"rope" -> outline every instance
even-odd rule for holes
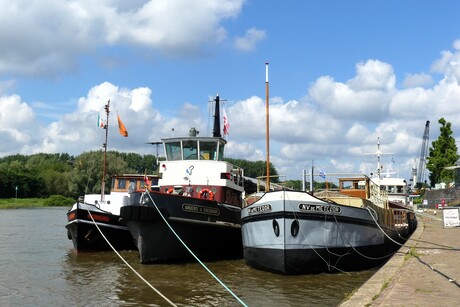
[[[134,273],[145,283],[160,296],[165,300],[172,306],[177,306],[159,291],[152,285],[134,269],[116,250],[111,244],[105,236],[93,218],[90,211],[86,205],[86,209],[91,219],[98,230],[107,243],[117,255]]]
[[[421,263],[425,265],[435,272],[446,278],[449,282],[454,284],[458,287],[460,288],[460,284],[454,279],[450,277],[449,276],[433,267],[428,263],[424,261],[418,256],[414,254],[412,255]],[[403,246],[403,245],[397,242],[392,239],[382,230],[378,224],[377,223],[378,226],[385,235],[386,236],[392,241],[401,246]],[[458,250],[457,248],[453,248],[453,247],[450,248],[446,246],[443,246],[451,250]],[[416,241],[429,243],[431,242],[428,242],[420,240],[414,240]],[[375,222],[376,222],[372,214],[371,215]],[[412,247],[415,248],[415,246]],[[430,243],[433,244],[435,243]]]
[[[299,232],[302,234],[306,241],[308,245],[315,253],[326,265],[328,269],[328,271],[335,270],[336,270],[342,273],[347,273],[345,274],[351,275],[350,273],[340,269],[339,268],[335,266],[340,260],[339,258],[334,265],[332,264],[322,256],[321,255],[316,249],[308,240],[306,235],[303,233],[302,228],[299,227]],[[296,213],[294,208],[292,205],[291,201],[288,200],[290,205],[292,210],[291,210],[294,216],[294,219],[298,221],[299,220]],[[285,210],[286,191],[287,190],[283,189],[284,194],[283,201],[283,206]]]
[[[370,212],[371,208],[370,207],[366,207],[366,208],[369,212],[370,216],[371,216],[375,223],[384,235],[389,239],[396,244],[400,246],[401,246],[405,245],[398,242],[393,239],[383,230],[374,217],[371,211]]]
[[[364,258],[372,260],[381,260],[392,256],[395,253],[391,253],[387,255],[380,257],[372,257],[365,255],[357,250],[347,239],[342,236],[342,233],[340,233],[341,238],[348,243],[353,250],[355,252]],[[333,215],[334,219],[338,226],[338,222],[336,218],[336,216],[333,212]]]
[[[451,278],[447,275],[436,269],[430,265],[426,262],[422,260],[419,256],[415,255],[412,255],[417,258],[419,262],[425,265],[435,272],[446,278],[449,282],[454,284],[458,287],[460,288],[460,285],[455,279]]]
[[[147,193],[155,208],[156,209],[163,220],[172,232],[188,251],[198,262],[206,271],[224,287],[240,304],[246,307],[248,306],[228,287],[208,268],[191,250],[186,244],[179,236],[168,222],[159,209],[149,193]]]

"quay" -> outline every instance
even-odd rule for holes
[[[339,305],[344,307],[353,306],[458,306],[460,299],[460,227],[444,228],[441,211],[427,210],[425,213],[417,214],[418,222],[418,227],[411,237],[387,263],[372,276],[369,280],[347,299]]]

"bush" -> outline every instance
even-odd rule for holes
[[[52,195],[44,201],[44,206],[51,206],[49,207],[58,206],[70,206],[74,204],[75,202],[75,200],[71,198],[60,195]]]

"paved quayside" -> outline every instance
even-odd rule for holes
[[[347,300],[339,306],[458,306],[460,299],[460,227],[450,228],[443,228],[442,212],[438,211],[436,216],[433,210],[429,210],[422,214],[418,215],[418,227],[411,237],[395,256],[388,262]],[[411,248],[415,256],[410,255]]]

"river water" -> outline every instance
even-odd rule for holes
[[[168,306],[169,304],[143,281],[113,252],[85,253],[75,254],[65,228],[67,208],[28,209],[0,210],[0,306],[58,306],[71,305],[82,306],[86,305],[121,306]],[[375,271],[354,272],[350,273],[294,276],[284,276],[256,270],[246,266],[243,260],[209,262],[205,264],[221,282],[243,302],[249,306],[336,306],[349,294],[362,285]],[[120,252],[123,258],[156,289],[178,306],[241,306],[240,302],[215,279],[198,263],[159,265],[140,265],[138,252]]]

